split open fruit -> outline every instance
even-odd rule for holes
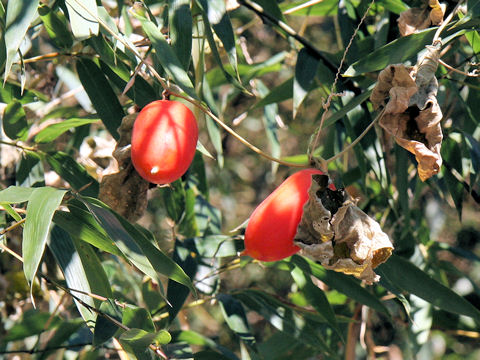
[[[317,174],[323,174],[320,170],[312,169],[305,169],[294,174],[289,177],[255,209],[250,218],[245,233],[245,250],[242,255],[248,255],[256,259],[263,261],[277,261],[292,255],[300,250],[299,246],[294,245],[294,238],[303,213],[303,207],[309,198],[308,193],[312,180],[312,175]]]
[[[136,119],[133,127],[131,145],[131,159],[136,170],[143,178],[152,183],[161,184],[171,183],[179,178],[186,172],[194,157],[198,138],[198,127],[195,117],[189,108],[180,102],[167,100],[159,100],[150,103],[141,110]]]

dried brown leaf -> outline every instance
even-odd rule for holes
[[[328,188],[328,177],[324,175],[314,175],[312,184],[309,190],[309,199],[305,205],[303,215],[294,240],[297,245],[302,248],[303,253],[321,263],[325,268],[355,276],[370,284],[379,280],[379,276],[374,273],[374,268],[388,259],[393,251],[393,246],[389,238],[381,229],[379,224],[359,209],[344,190],[332,190]]]
[[[399,31],[402,36],[406,36],[430,27],[439,25],[442,23],[446,7],[444,4],[440,4],[438,0],[429,0],[428,6],[417,8],[411,8],[401,13],[397,21],[398,23]]]
[[[125,116],[119,129],[120,138],[113,152],[113,156],[116,160],[118,165],[118,172],[103,176],[100,186],[99,198],[113,209],[130,221],[137,221],[143,214],[147,205],[147,192],[149,187],[149,183],[141,177],[135,170],[131,162],[130,155],[130,148],[132,128],[137,114]]]
[[[398,144],[414,154],[418,163],[418,171],[420,179],[424,181],[439,172],[442,161],[440,153],[441,144],[443,136],[440,124],[442,114],[436,98],[438,87],[438,83],[435,77],[435,73],[438,63],[438,56],[439,48],[428,46],[425,55],[419,59],[418,64],[412,68],[408,68],[401,64],[390,65],[380,73],[377,84],[373,90],[371,98],[374,108],[384,107],[385,111],[379,122],[386,131],[393,136]]]

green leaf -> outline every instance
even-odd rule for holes
[[[293,117],[295,118],[299,107],[311,89],[319,63],[319,59],[306,48],[302,48],[298,54],[295,69],[295,73],[293,87]]]
[[[388,316],[390,316],[388,310],[380,300],[360,285],[358,281],[354,280],[351,276],[346,275],[332,271],[328,271],[318,264],[307,258],[295,255],[289,260],[294,264],[307,273],[311,274],[326,283],[330,287],[367,306]]]
[[[141,24],[143,29],[150,40],[155,51],[155,56],[168,74],[183,91],[191,97],[199,101],[199,99],[195,92],[192,82],[183,67],[180,61],[166,40],[164,36],[155,24],[149,20],[137,14],[134,14]]]
[[[454,313],[472,317],[478,323],[480,323],[480,311],[465,299],[437,281],[407,260],[397,255],[392,255],[387,262],[378,267],[377,271],[382,277],[385,276],[389,281],[405,291],[409,292],[442,309]]]
[[[119,329],[119,324],[121,324],[122,313],[122,309],[116,304],[114,300],[109,299],[100,304],[99,309],[100,313],[106,315],[98,316],[95,325],[93,343],[93,345],[97,346],[102,344],[106,342],[112,338],[116,333]]]
[[[185,71],[187,71],[190,65],[192,46],[192,17],[190,9],[190,0],[169,0],[169,24],[171,45],[180,62],[181,62]]]
[[[0,203],[20,203],[28,201],[30,197],[35,190],[34,188],[28,188],[16,186],[11,186],[6,189],[0,191]]]
[[[16,169],[16,180],[15,178],[16,185],[24,187],[34,187],[45,186],[45,182],[44,169],[41,156],[37,153],[29,151],[24,151],[22,154],[20,159],[17,164]]]
[[[242,240],[233,240],[231,236],[223,235],[209,235],[204,237],[197,237],[194,239],[196,246],[195,246],[200,256],[208,258],[219,258],[223,257],[236,256],[239,250],[240,246],[237,247],[237,243],[240,244]]]
[[[179,179],[170,184],[169,186],[161,188],[161,192],[166,210],[169,217],[176,223],[180,222],[185,211],[185,199],[186,193],[181,179]]]
[[[71,47],[73,43],[73,38],[71,33],[68,28],[67,21],[64,15],[60,12],[56,12],[51,9],[47,6],[42,3],[38,9],[38,11],[41,19],[49,36],[54,42],[58,47],[67,49]]]
[[[141,329],[132,328],[122,333],[122,334],[119,338],[119,342],[121,343],[123,348],[129,353],[139,359],[144,359],[148,358],[145,353],[148,349],[150,344],[162,345],[167,344],[171,341],[171,335],[166,330],[162,330],[157,332],[151,333],[145,331]]]
[[[258,290],[246,289],[234,294],[234,297],[239,300],[250,309],[256,311],[261,315],[273,326],[279,330],[295,338],[303,343],[322,351],[327,355],[331,355],[331,351],[320,334],[316,329],[318,323],[309,320],[305,317],[295,312],[289,307],[280,301],[262,291]]]
[[[5,133],[10,139],[15,140],[23,140],[23,141],[27,139],[29,127],[27,122],[25,110],[23,108],[21,103],[15,100],[14,100],[5,107],[3,115],[2,124],[3,129]]]
[[[336,320],[335,313],[332,308],[325,294],[318,286],[314,285],[309,275],[307,276],[299,267],[295,267],[295,268],[291,273],[293,278],[295,282],[299,288],[303,293],[310,304],[329,324],[336,332],[342,338],[341,331],[338,325]]]
[[[219,302],[221,308],[222,314],[226,322],[230,329],[236,333],[247,345],[251,346],[255,346],[255,338],[251,332],[248,323],[246,315],[242,305],[238,300],[231,296],[227,294],[218,294],[217,299]]]
[[[125,114],[116,94],[113,91],[105,76],[98,66],[92,60],[86,59],[79,59],[76,63],[77,72],[80,80],[98,115],[111,135],[117,140],[120,138],[117,130],[120,125]]]
[[[96,119],[92,119],[72,118],[63,121],[59,123],[52,124],[46,127],[37,133],[34,139],[35,142],[40,143],[46,143],[50,142],[54,140],[64,133],[74,128],[89,124],[97,123],[100,120]]]
[[[34,102],[41,101],[48,102],[48,97],[36,90],[23,89],[23,93],[21,86],[18,84],[10,82],[6,82],[2,88],[0,85],[0,102],[8,104],[17,99],[23,105]]]
[[[68,288],[111,298],[112,294],[107,277],[97,256],[90,246],[69,236],[65,231],[58,227],[52,229],[48,245],[58,264],[64,275]],[[75,299],[76,306],[87,325],[92,329],[98,315],[76,300]],[[71,290],[74,296],[90,306],[95,307],[100,306],[100,302],[90,296]]]
[[[65,4],[66,4],[73,34],[77,40],[83,40],[88,38],[93,35],[97,35],[99,31],[98,14],[97,4],[95,0],[65,0]]]
[[[288,4],[282,3],[280,9],[285,13],[289,15],[302,16],[333,16],[337,14],[338,6],[338,0],[325,0],[307,7],[300,5],[305,5],[306,1],[304,0],[299,1],[289,2]]]
[[[230,62],[236,74],[237,78],[239,77],[238,70],[238,65],[234,33],[230,19],[227,12],[224,0],[198,0],[197,3],[200,3],[202,8],[208,19],[209,24],[211,25],[215,33],[222,43],[224,48],[227,53]]]
[[[34,189],[29,198],[27,206],[27,215],[23,233],[22,252],[24,263],[24,272],[27,280],[31,286],[44,252],[45,247],[48,237],[50,226],[54,213],[62,201],[66,191],[49,187],[42,187]]]
[[[39,0],[18,0],[7,2],[5,30],[4,37],[6,48],[6,58],[4,80],[5,83],[11,70],[12,65],[17,53],[31,23],[34,19],[39,2]]]
[[[288,79],[281,84],[277,86],[273,89],[252,107],[252,109],[262,108],[269,104],[282,102],[283,101],[292,98],[293,94],[293,89],[294,79],[293,77]]]
[[[69,155],[60,151],[45,154],[46,156],[46,160],[53,170],[72,186],[73,190],[79,190],[83,188],[81,193],[88,196],[98,196],[99,184],[86,170]],[[88,187],[84,187],[88,185]]]
[[[91,214],[83,210],[69,205],[69,212],[63,211],[58,211],[54,214],[53,221],[59,226],[73,237],[86,242],[96,247],[101,250],[123,258],[126,260],[125,256],[111,240],[101,227],[100,227]]]
[[[125,255],[136,266],[147,275],[154,279],[156,278],[156,272],[163,275],[184,285],[194,292],[195,290],[190,279],[181,268],[181,267],[159,249],[141,232],[119,215],[110,210],[106,205],[95,199],[91,198],[82,198],[82,200],[97,221]]]
[[[150,313],[146,309],[132,306],[128,306],[123,309],[122,323],[126,326],[130,328],[136,328],[141,329],[147,332],[155,332],[155,326],[152,319]]]
[[[194,345],[206,347],[216,351],[214,354],[218,358],[224,358],[232,360],[238,360],[238,358],[233,352],[226,348],[216,343],[216,342],[197,332],[189,330],[177,332],[172,332],[173,343],[180,342],[185,342],[191,345]],[[221,357],[222,354],[225,357]]]
[[[344,74],[344,76],[358,76],[365,73],[381,70],[390,64],[402,63],[407,60],[417,55],[427,45],[431,43],[436,29],[427,29],[411,35],[401,37],[379,48],[351,65]]]
[[[194,278],[198,268],[197,253],[191,239],[187,239],[183,242],[176,239],[173,255],[173,261],[179,265],[183,269],[190,279]],[[177,282],[169,281],[167,287],[167,299],[171,306],[170,306],[168,310],[169,318],[168,320],[170,324],[175,318],[185,302],[189,294],[189,291],[186,287],[181,285]]]

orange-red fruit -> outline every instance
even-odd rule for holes
[[[245,233],[245,250],[243,255],[248,255],[256,259],[263,261],[277,261],[292,255],[301,249],[292,243],[303,213],[303,207],[308,199],[308,191],[310,187],[313,174],[324,174],[320,171],[315,169],[305,169],[294,174],[289,177],[255,209],[250,218]]]
[[[143,178],[152,183],[161,184],[171,183],[179,178],[186,172],[194,157],[198,138],[198,127],[195,117],[188,107],[177,101],[159,100],[150,103],[141,110],[136,119],[133,128],[131,144],[131,159],[136,170]]]

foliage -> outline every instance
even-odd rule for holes
[[[0,3],[0,66],[4,81],[0,90],[2,129],[0,151],[1,170],[0,337],[0,359],[21,353],[27,358],[77,358],[262,359],[346,359],[384,357],[400,353],[406,358],[478,358],[480,333],[479,224],[480,120],[478,69],[480,6],[478,1],[429,5],[438,13],[445,10],[445,24],[439,29],[428,22],[402,38],[396,21],[407,8],[418,7],[429,16],[428,2],[392,0],[300,1],[146,0],[141,2],[88,0],[14,0]],[[379,223],[396,247],[391,258],[376,269],[381,282],[368,286],[351,276],[326,269],[300,253],[281,261],[262,263],[241,255],[246,220],[259,202],[297,168],[308,167],[310,160],[328,174],[338,189],[345,188],[358,201],[357,205]],[[139,180],[106,184],[105,175],[121,171],[111,154],[120,138],[121,120],[162,96],[184,102],[195,114],[201,130],[196,155],[185,176],[166,186],[151,186],[138,196]],[[384,129],[374,126],[383,113],[369,99],[380,71],[394,64],[414,65],[441,36],[441,61],[433,75],[439,80],[436,98],[443,114],[440,172],[423,182],[418,178],[416,157],[395,143]],[[111,194],[129,201],[114,202]]]

